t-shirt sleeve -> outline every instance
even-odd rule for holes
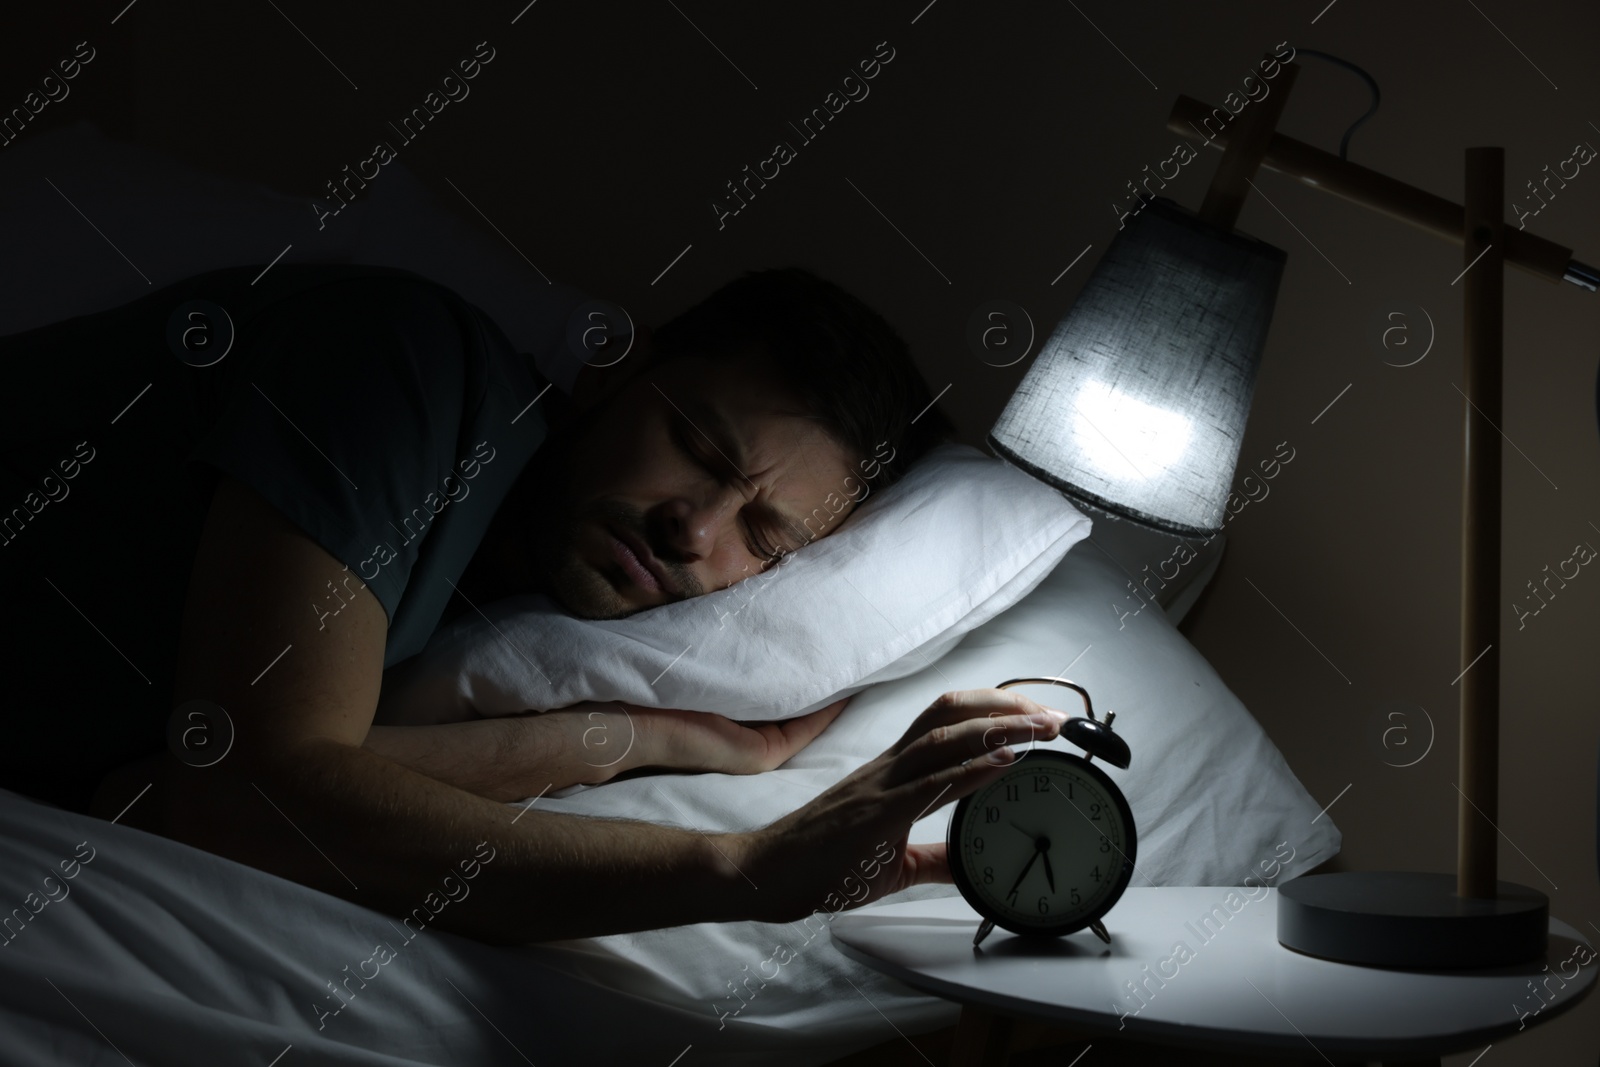
[[[368,278],[330,282],[272,306],[241,327],[230,377],[218,399],[213,423],[200,435],[188,462],[208,464],[251,487],[371,588],[392,624],[431,516],[447,504],[455,465],[470,461],[470,445],[461,440],[466,413],[481,403],[483,350],[474,319],[448,290],[420,279]]]

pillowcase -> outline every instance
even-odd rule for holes
[[[545,596],[513,596],[443,627],[421,654],[387,672],[376,721],[385,724],[419,724],[560,708],[582,701],[608,700],[712,712],[743,720],[777,720],[813,710],[877,682],[904,677],[930,664],[969,632],[1023,598],[1090,529],[1091,522],[1060,493],[1012,466],[963,444],[943,444],[918,461],[900,482],[879,493],[869,493],[835,532],[791,554],[781,563],[718,592],[645,610],[618,621],[573,618]]]

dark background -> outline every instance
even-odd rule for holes
[[[1428,2],[1049,3],[739,4],[716,0],[583,5],[567,0],[339,6],[284,0],[220,4],[112,0],[65,10],[8,12],[0,52],[0,106],[9,109],[82,39],[99,54],[17,141],[87,118],[111,135],[308,200],[378,139],[484,39],[497,57],[399,158],[470,224],[494,236],[463,193],[544,273],[625,305],[639,321],[657,324],[747,268],[806,265],[862,296],[899,328],[966,439],[978,444],[1028,365],[992,368],[967,349],[966,323],[979,304],[1001,297],[1026,307],[1041,334],[1062,314],[1113,236],[1125,182],[1173,153],[1165,115],[1180,92],[1217,104],[1279,42],[1338,53],[1368,68],[1384,89],[1383,109],[1353,138],[1351,159],[1459,202],[1464,147],[1504,145],[1510,197],[1583,140],[1600,146],[1600,9],[1590,3]],[[1459,248],[1266,172],[1238,225],[1290,254],[1241,462],[1250,465],[1287,440],[1298,453],[1265,498],[1231,522],[1224,565],[1184,630],[1262,723],[1345,834],[1340,867],[1454,868],[1461,403]],[[1549,892],[1553,913],[1588,933],[1600,919],[1594,845],[1600,579],[1586,570],[1520,632],[1509,604],[1583,540],[1600,546],[1600,472],[1593,398],[1600,297],[1510,271],[1507,280],[1503,554],[1501,875]],[[1368,101],[1358,78],[1307,58],[1279,129],[1330,150]],[[1492,1064],[1591,1065],[1600,1042],[1600,1000],[1493,1050]],[[1529,227],[1600,262],[1600,174],[1586,167]],[[789,129],[885,40],[897,54],[813,144],[800,145]],[[1377,340],[1386,311],[1421,305],[1438,326],[1430,357],[1410,368],[1387,367]],[[800,155],[720,232],[710,201],[782,138]],[[1406,709],[1420,752],[1431,720],[1435,746],[1415,767],[1393,768],[1377,740],[1395,707]],[[1164,193],[1197,208],[1219,155],[1206,151]],[[74,284],[74,256],[6,266]],[[301,241],[288,259],[315,258],[315,241]],[[63,212],[63,246],[82,222]]]

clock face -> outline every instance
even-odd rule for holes
[[[1121,792],[1101,770],[1079,756],[1037,748],[1023,756],[998,780],[958,802],[947,839],[954,880],[965,898],[984,916],[1014,933],[1060,935],[1081,929],[1110,910],[1131,879],[1137,841],[1131,812]]]

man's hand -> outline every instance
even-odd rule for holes
[[[932,810],[975,791],[999,777],[1016,757],[1008,748],[1056,737],[1066,716],[1010,690],[983,689],[945,693],[923,712],[897,743],[803,807],[764,828],[737,836],[733,861],[754,886],[748,917],[775,922],[791,921],[821,909],[863,904],[912,885],[952,881],[945,843],[907,845],[911,824]]]
[[[838,716],[849,700],[848,696],[809,714],[781,721],[742,723],[718,714],[676,709],[656,709],[627,705],[627,712],[641,739],[640,765],[678,770],[716,772],[731,774],[754,774],[778,768],[811,742]]]
[[[371,726],[362,747],[437,780],[492,800],[513,801],[576,784],[596,785],[641,769],[755,774],[781,765],[812,741],[842,711],[848,697],[812,713],[785,721],[744,724],[713,713],[651,708],[617,702],[584,702],[561,709],[422,726]]]

